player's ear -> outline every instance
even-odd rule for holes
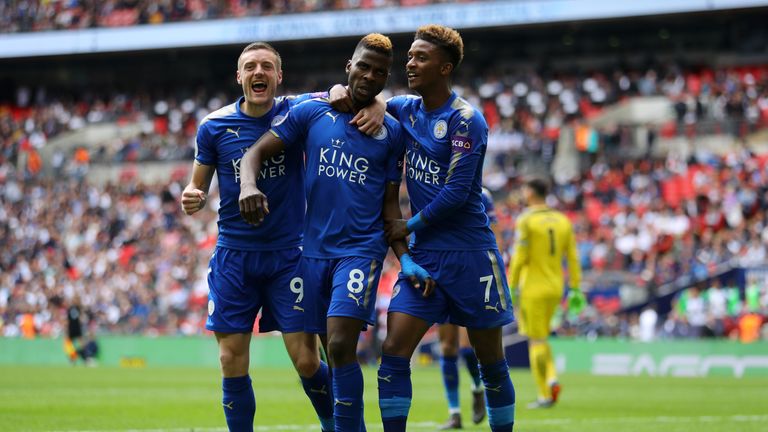
[[[239,68],[236,72],[236,80],[238,84],[242,85],[242,82],[240,73]]]
[[[448,62],[446,62],[441,66],[441,70],[440,71],[442,76],[449,76],[451,73],[453,69],[453,64]]]
[[[283,72],[282,70],[278,70],[277,75],[277,83],[275,84],[280,85],[282,82]]]
[[[349,60],[348,60],[346,64],[345,71],[348,75],[351,69],[352,63],[351,59]]]

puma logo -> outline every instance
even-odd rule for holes
[[[240,127],[238,127],[237,130],[234,130],[230,128],[227,128],[226,131],[227,133],[231,133],[235,135],[236,135],[237,138],[239,138],[239,133]]]
[[[293,310],[304,312],[304,309],[302,307],[295,305],[293,305]]]
[[[333,405],[339,405],[348,406],[346,407],[352,406],[353,403],[351,402],[345,402],[338,399],[335,399],[335,404]]]
[[[415,127],[416,120],[411,113],[409,116],[409,119],[411,123],[412,128]]]
[[[492,310],[498,313],[500,313],[499,308],[498,310],[499,302],[496,302],[496,304],[492,306],[490,305],[485,305],[485,310]]]
[[[318,389],[310,388],[310,392],[315,393],[326,395],[327,395],[326,387],[325,384],[322,388]]]
[[[500,393],[501,389],[501,386],[493,387],[487,387],[486,385],[485,389],[488,391],[492,391],[495,392]]]
[[[348,293],[348,297],[354,300],[359,308],[361,306],[360,302],[362,301],[362,296],[359,297],[361,298],[355,297],[352,293]]]
[[[378,375],[377,377],[378,379],[386,382],[391,383],[391,379],[392,375],[389,375],[385,377]]]
[[[227,408],[231,410],[232,410],[235,408],[233,407],[234,401],[230,401],[229,403],[225,404],[223,403],[222,405]]]
[[[339,114],[338,114],[335,116],[329,112],[325,112],[325,115],[329,116],[333,121],[334,125],[336,121]]]

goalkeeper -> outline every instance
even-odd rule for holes
[[[538,399],[527,406],[531,408],[547,408],[556,404],[561,387],[558,382],[551,348],[547,340],[551,331],[550,324],[555,310],[562,298],[564,285],[563,258],[567,257],[570,280],[569,308],[575,313],[585,305],[585,299],[579,288],[581,273],[575,238],[571,222],[565,215],[547,206],[545,201],[549,191],[549,182],[541,178],[530,178],[523,187],[523,195],[528,207],[517,219],[513,260],[511,265],[509,285],[519,311],[517,315],[520,333],[529,337],[529,354],[531,369],[538,391]]]

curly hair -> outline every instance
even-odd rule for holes
[[[464,46],[463,41],[459,33],[455,30],[445,26],[434,24],[428,24],[418,28],[415,34],[414,40],[423,40],[439,46],[448,56],[449,60],[453,65],[454,71],[459,65],[463,59],[464,51]]]
[[[370,33],[362,38],[357,45],[355,49],[356,53],[361,48],[369,49],[380,53],[392,58],[393,56],[393,48],[390,38],[384,35],[377,33]]]

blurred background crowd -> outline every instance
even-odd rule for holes
[[[513,249],[515,221],[524,208],[519,185],[529,172],[550,172],[556,183],[548,202],[566,213],[574,223],[590,306],[578,316],[558,313],[558,333],[566,335],[611,336],[633,339],[727,337],[749,341],[768,338],[768,256],[768,132],[768,62],[652,61],[577,67],[519,65],[468,44],[467,58],[453,90],[483,111],[490,128],[483,180],[494,196],[501,248],[508,260]],[[193,217],[184,216],[177,201],[189,175],[197,124],[206,114],[235,100],[239,92],[232,75],[209,82],[182,82],[178,87],[127,85],[62,88],[18,82],[0,96],[0,335],[11,337],[57,336],[65,331],[64,305],[78,302],[91,332],[187,335],[204,333],[207,263],[216,241],[216,191],[205,211]],[[419,6],[430,1],[107,1],[14,1],[0,3],[0,33],[154,24],[178,21],[391,6]],[[281,94],[291,94],[328,88],[321,77],[341,70],[336,64],[315,73],[294,69]],[[395,260],[387,261],[379,292],[379,309],[384,314],[398,267]],[[103,139],[69,139],[101,127],[111,130]],[[386,96],[408,92],[394,71]],[[167,174],[160,180],[148,181],[143,172],[149,165]],[[622,115],[622,108],[639,105],[648,115]]]

